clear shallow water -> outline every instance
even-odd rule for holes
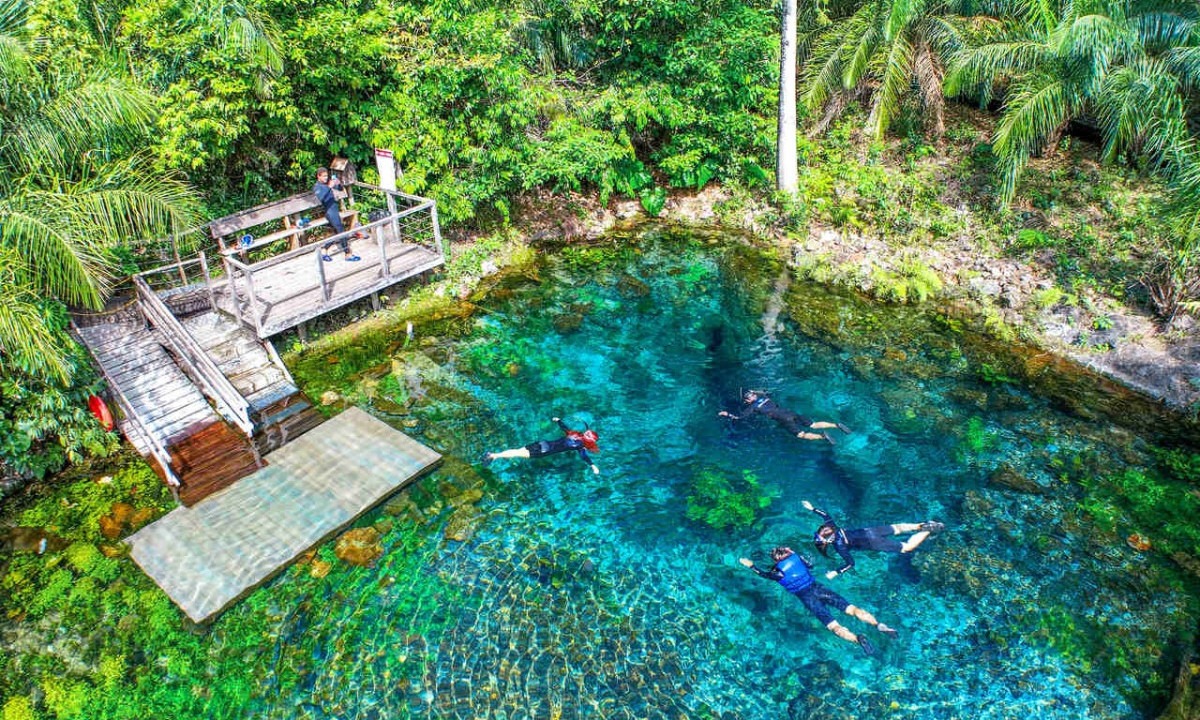
[[[568,249],[525,272],[505,275],[466,318],[419,327],[415,345],[393,348],[395,382],[373,388],[375,412],[448,455],[447,465],[408,495],[429,521],[402,543],[387,538],[388,552],[374,569],[337,569],[321,582],[292,572],[222,618],[214,629],[214,648],[241,612],[279,615],[266,681],[249,696],[261,717],[361,718],[840,718],[1138,718],[1167,683],[1175,640],[1196,612],[1195,587],[1159,556],[1134,552],[1123,540],[1132,527],[1096,528],[1093,516],[1079,511],[1079,477],[1149,461],[1148,440],[1105,420],[1057,410],[1071,400],[1042,398],[1012,382],[981,341],[927,312],[874,307],[800,284],[779,283],[780,264],[736,243],[652,230],[628,244]],[[900,631],[893,640],[866,629],[881,653],[870,659],[820,626],[797,599],[736,564],[739,555],[764,560],[767,547],[787,543],[815,559],[819,571],[835,568],[806,542],[818,520],[800,505],[807,498],[851,527],[939,518],[948,530],[924,543],[909,568],[884,555],[858,552],[856,571],[826,584]],[[733,474],[748,470],[776,496],[750,527],[718,531],[685,519],[692,479],[704,469]],[[835,445],[797,440],[764,418],[735,424],[718,418],[744,387],[767,388],[784,407],[851,426]],[[598,477],[573,455],[478,464],[481,453],[558,436],[553,415],[601,433]],[[988,474],[1004,463],[1048,489],[1039,496],[988,485]],[[438,498],[466,487],[482,489],[482,497],[453,514]],[[447,518],[465,519],[474,532],[466,542],[440,541]],[[391,415],[406,396],[415,399],[411,413]],[[411,515],[393,503],[400,525]]]

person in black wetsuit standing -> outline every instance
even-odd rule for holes
[[[812,563],[789,548],[781,546],[771,550],[771,557],[775,564],[767,570],[756,567],[753,561],[742,557],[739,562],[760,576],[778,582],[787,590],[799,598],[808,610],[828,629],[844,640],[858,644],[866,655],[873,655],[876,651],[869,639],[850,630],[836,621],[830,611],[831,606],[875,628],[882,633],[893,637],[897,634],[895,630],[877,621],[871,613],[855,606],[835,592],[817,582],[811,573]]]
[[[336,177],[331,177],[329,170],[321,166],[316,172],[316,182],[313,188],[314,195],[323,208],[326,219],[336,235],[343,234],[345,230],[341,219],[338,194],[342,189],[341,181]],[[344,254],[344,259],[349,262],[356,262],[362,259],[358,255],[351,253],[349,237],[342,237],[335,242],[324,245],[322,259],[329,262],[333,259],[328,253],[333,244],[339,244]]]
[[[554,440],[540,440],[522,447],[495,452],[484,453],[483,464],[488,465],[496,458],[533,458],[575,450],[581,459],[590,466],[594,474],[599,474],[599,469],[592,461],[588,452],[598,452],[598,436],[596,432],[587,428],[583,431],[572,430],[558,417],[551,418],[562,429],[564,436]]]
[[[833,579],[854,567],[854,561],[850,549],[859,549],[908,554],[916,549],[931,535],[942,531],[945,527],[943,523],[935,521],[927,521],[919,523],[901,523],[848,530],[838,527],[832,516],[804,500],[803,506],[821,517],[824,522],[813,535],[814,544],[822,554],[827,556],[830,545],[842,557],[843,565],[824,574],[827,579]],[[894,536],[913,533],[906,541],[900,542]]]
[[[781,407],[762,392],[754,390],[746,390],[743,396],[743,412],[738,415],[722,410],[717,415],[739,421],[756,413],[771,418],[798,438],[809,440],[825,440],[833,444],[834,440],[826,430],[836,429],[848,434],[851,429],[840,423],[821,421],[815,421],[803,415]]]

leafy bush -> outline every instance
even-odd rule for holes
[[[101,385],[83,348],[71,338],[67,331],[68,319],[66,308],[58,302],[44,301],[37,306],[46,327],[60,346],[69,348],[66,358],[70,369],[71,380],[67,385],[46,376],[0,349],[0,474],[39,479],[59,470],[68,462],[77,462],[89,455],[104,456],[116,450],[120,439],[113,433],[106,432],[88,410],[88,397],[99,391]]]
[[[29,698],[24,696],[15,696],[6,701],[3,707],[1,716],[2,720],[35,720],[35,715]]]
[[[922,261],[912,258],[903,260],[895,272],[880,268],[873,270],[871,276],[873,294],[881,300],[903,304],[924,302],[941,292],[943,285],[941,279],[936,272]]]
[[[755,520],[758,512],[768,507],[779,492],[762,486],[753,472],[744,469],[740,474],[731,474],[715,468],[705,468],[696,473],[691,479],[691,491],[687,499],[686,517],[690,520],[701,522],[717,530],[749,527]]]

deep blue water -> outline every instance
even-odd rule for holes
[[[451,458],[425,487],[479,473],[482,493],[469,541],[441,540],[446,511],[424,529],[433,542],[418,550],[395,547],[373,571],[334,574],[302,623],[292,611],[281,628],[281,661],[304,680],[258,698],[266,717],[595,718],[1139,718],[1168,679],[1173,642],[1196,607],[1194,589],[1164,558],[1132,550],[1123,540],[1135,527],[1095,528],[1093,515],[1078,511],[1080,476],[1148,462],[1149,439],[1103,418],[1063,412],[1064,399],[1038,396],[987,360],[986,343],[930,311],[878,307],[799,283],[781,283],[782,264],[730,238],[698,237],[652,229],[640,237],[548,254],[535,267],[503,275],[464,323],[419,325],[414,344],[396,352],[415,411],[403,428]],[[736,562],[785,543],[811,557],[821,573],[837,564],[816,554],[808,539],[820,521],[800,505],[806,498],[851,527],[937,519],[948,525],[905,564],[885,555],[858,551],[856,570],[825,584],[900,631],[894,640],[839,615],[849,629],[866,632],[880,652],[872,659],[826,630],[777,584],[758,578]],[[716,530],[685,518],[692,480],[703,470],[735,477],[749,470],[772,499],[748,527]],[[767,389],[780,404],[810,416],[845,423],[852,433],[831,432],[836,444],[797,440],[764,417],[735,423],[716,417],[747,387]],[[559,436],[553,415],[600,433],[599,476],[573,455],[480,464],[481,453]],[[1031,495],[988,484],[988,475],[1005,463],[1047,490]],[[393,609],[433,578],[439,590],[402,618]],[[416,552],[424,570],[415,577],[398,572],[402,554]],[[286,596],[290,575],[261,592]]]

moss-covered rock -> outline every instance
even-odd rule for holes
[[[335,546],[335,555],[344,562],[363,567],[370,567],[382,555],[383,549],[380,543],[380,533],[373,527],[353,528],[342,534],[338,539]]]

